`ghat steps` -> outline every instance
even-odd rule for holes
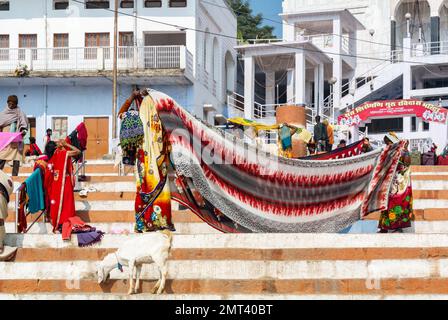
[[[153,266],[145,266],[143,273],[142,293],[130,299],[316,299],[347,299],[448,298],[448,167],[413,167],[414,194],[417,220],[415,224],[416,234],[323,234],[313,235],[251,234],[230,235],[220,234],[190,212],[173,204],[173,219],[178,231],[174,235],[173,248],[170,258],[166,294],[156,297],[147,294],[155,283],[156,274]],[[95,264],[127,239],[139,235],[112,234],[118,230],[132,231],[134,216],[132,209],[135,189],[133,176],[117,177],[112,164],[95,164],[87,166],[88,181],[82,184],[95,187],[98,191],[90,193],[85,197],[75,196],[77,213],[85,220],[108,233],[98,246],[78,249],[75,236],[71,242],[63,242],[60,236],[47,233],[49,225],[37,224],[28,235],[8,234],[7,244],[20,247],[14,262],[0,263],[0,299],[128,299],[126,275],[114,270],[108,284],[97,285],[95,275]],[[14,208],[10,205],[10,216],[7,221],[8,232],[14,232]],[[374,214],[362,223],[375,225],[378,216]],[[22,167],[24,177],[32,171]],[[15,179],[17,185],[26,178],[19,177]]]

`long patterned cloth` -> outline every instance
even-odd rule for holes
[[[167,183],[168,169],[168,143],[165,141],[166,137],[163,127],[156,109],[155,103],[149,95],[143,101],[138,112],[144,128],[144,138],[142,147],[137,150],[136,169],[136,177],[137,191],[135,203],[136,221],[135,232],[143,232],[167,229],[174,229],[171,220],[171,198],[169,184]]]
[[[411,227],[411,223],[414,219],[413,208],[413,202],[411,178],[411,172],[410,165],[406,163],[406,157],[409,157],[409,152],[404,150],[399,162],[397,172],[393,180],[390,194],[388,207],[387,210],[383,211],[380,217],[379,224],[379,228],[383,230],[394,230]]]
[[[171,161],[175,171],[175,175],[171,190],[173,198],[192,210],[207,223],[219,230],[225,232],[309,233],[338,232],[351,225],[369,213],[387,208],[390,185],[395,172],[403,145],[399,143],[386,148],[344,159],[339,153],[334,159],[325,161],[295,160],[280,158],[257,149],[218,129],[209,126],[192,116],[167,96],[157,91],[150,91],[150,95],[156,106],[163,125],[167,132],[172,151]]]

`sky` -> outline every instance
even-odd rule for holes
[[[282,0],[248,0],[251,4],[254,13],[262,13],[264,17],[281,22],[281,18],[277,15],[282,12]],[[278,38],[282,38],[282,24],[270,21],[264,21],[264,24],[270,25],[276,28],[275,29],[274,33]]]

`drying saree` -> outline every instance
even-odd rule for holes
[[[166,140],[166,136],[154,102],[152,98],[148,96],[143,101],[138,111],[144,127],[144,140],[142,146],[137,151],[135,171],[137,190],[135,202],[135,212],[136,220],[135,231],[139,233],[166,229],[175,230],[171,220],[171,198],[169,185],[167,182],[168,177],[169,151],[169,145]]]
[[[167,164],[167,144],[171,148],[170,159],[175,175],[170,179],[171,197],[190,209],[204,221],[218,230],[229,233],[337,233],[371,213],[388,209],[390,188],[404,144],[398,143],[362,155],[359,144],[324,155],[324,159],[286,159],[258,149],[233,136],[194,117],[168,96],[158,91],[150,90],[143,103],[144,109],[140,112],[145,128],[145,144],[143,152],[139,154],[139,172],[137,186],[139,191],[152,192],[166,176],[163,164]],[[169,217],[169,191],[166,184],[155,205],[159,200],[162,217]],[[136,201],[136,213],[144,210],[144,201]],[[142,223],[149,222],[150,213],[146,212]]]

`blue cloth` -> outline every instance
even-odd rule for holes
[[[285,150],[292,148],[292,142],[291,131],[289,127],[285,126],[283,126],[280,130],[280,137],[282,145],[282,149]]]
[[[44,194],[42,179],[41,172],[41,168],[37,168],[25,182],[26,186],[26,191],[29,199],[28,204],[28,211],[31,213],[36,213],[40,211],[45,209]]]

